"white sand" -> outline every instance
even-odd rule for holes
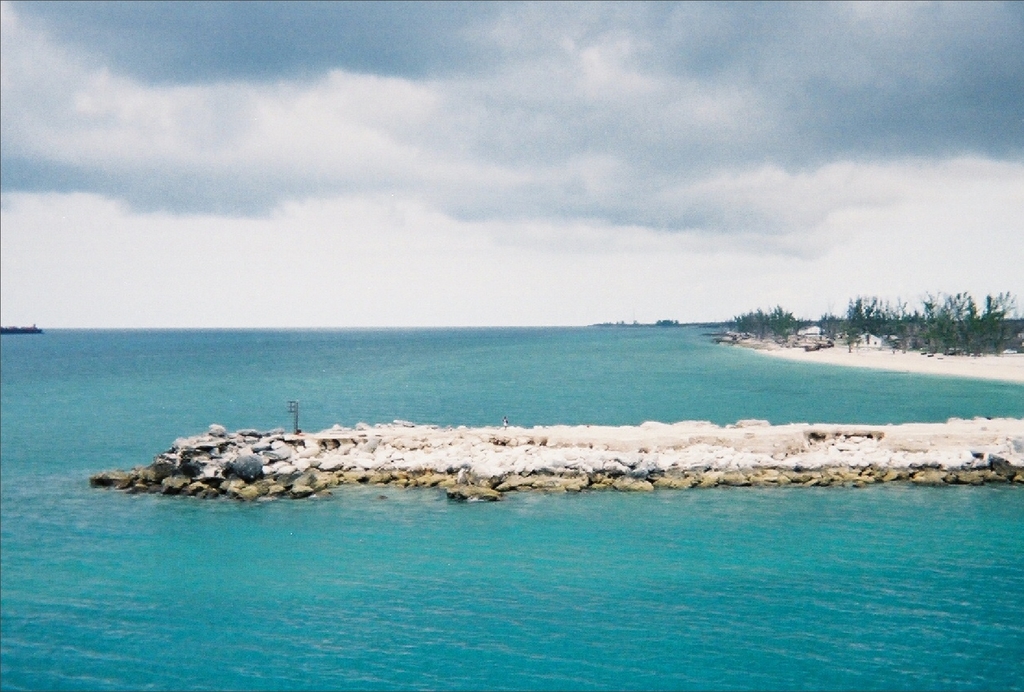
[[[977,356],[947,356],[937,355],[929,357],[920,353],[870,349],[855,349],[851,354],[845,346],[808,352],[798,348],[755,349],[759,352],[775,357],[801,362],[878,369],[911,373],[927,374],[995,380],[1018,383],[1024,383],[1024,354],[1012,354]]]

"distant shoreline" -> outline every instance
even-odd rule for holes
[[[874,369],[901,372],[992,380],[1024,384],[1024,354],[1012,354],[969,356],[962,355],[952,356],[938,354],[930,355],[919,352],[906,352],[872,348],[856,348],[851,352],[845,347],[825,348],[813,351],[807,351],[798,347],[783,347],[769,341],[747,342],[735,344],[770,356],[799,362]]]
[[[689,327],[708,328],[719,329],[724,328],[730,324],[729,322],[680,322],[676,320],[660,320],[653,323],[643,323],[634,321],[629,323],[623,321],[615,322],[607,322],[588,325],[588,327],[613,328],[666,328]]]

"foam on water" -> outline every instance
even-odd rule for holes
[[[916,688],[1022,688],[1024,676],[1024,492],[1017,488],[741,489],[571,496],[520,495],[494,505],[450,505],[440,491],[344,487],[330,501],[249,505],[108,493],[86,487],[89,472],[143,463],[181,434],[197,432],[215,420],[232,428],[286,425],[285,400],[301,399],[306,428],[399,418],[446,424],[494,424],[505,414],[516,422],[634,424],[650,419],[896,422],[964,416],[1024,416],[1024,386],[801,366],[711,346],[692,330],[420,330],[345,332],[49,332],[42,337],[4,338],[2,353],[0,672],[3,688]]]

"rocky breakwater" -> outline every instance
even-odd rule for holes
[[[149,465],[91,476],[91,485],[131,492],[245,500],[322,497],[341,484],[442,488],[452,500],[494,501],[511,492],[643,491],[738,486],[861,487],[875,483],[900,482],[934,486],[997,483],[1024,486],[1024,419],[952,419],[942,424],[912,424],[883,426],[795,424],[772,426],[765,421],[748,420],[724,427],[705,422],[645,423],[639,426],[553,426],[526,428],[443,428],[400,422],[351,428],[338,426],[316,433],[244,430],[232,432],[213,424],[205,434],[179,439]]]

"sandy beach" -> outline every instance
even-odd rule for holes
[[[1024,383],[1024,354],[1012,354],[976,356],[947,356],[939,355],[929,356],[919,353],[872,349],[861,349],[850,352],[844,347],[838,347],[808,352],[800,348],[760,348],[754,349],[769,356],[802,362],[852,367],[869,368],[912,373],[974,378],[1020,383]]]

